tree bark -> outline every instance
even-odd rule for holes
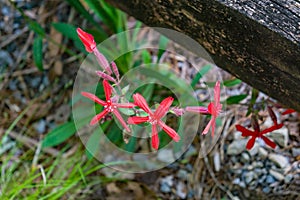
[[[237,1],[233,0],[125,0],[106,0],[106,1],[119,8],[150,26],[162,27],[176,30],[189,36],[195,40],[207,50],[217,65],[249,84],[281,102],[285,105],[300,111],[300,10],[300,2],[297,0],[268,0],[264,1],[254,0]],[[173,36],[168,36],[171,40]]]

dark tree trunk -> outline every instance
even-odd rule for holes
[[[300,18],[300,2],[297,0],[265,0],[267,1],[253,0],[238,1],[232,0],[120,0],[105,0],[108,2],[130,14],[150,26],[155,26],[173,29],[181,32],[193,38],[207,50],[211,55],[216,64],[249,84],[271,96],[287,106],[300,111]]]

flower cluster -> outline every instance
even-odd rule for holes
[[[168,97],[163,100],[155,111],[151,110],[145,99],[141,94],[137,93],[133,95],[134,103],[118,103],[119,99],[117,93],[113,98],[113,88],[109,83],[109,81],[117,85],[119,84],[119,72],[116,64],[113,62],[109,64],[105,56],[98,51],[93,36],[78,28],[77,31],[78,35],[85,47],[86,51],[95,55],[100,65],[103,69],[103,71],[96,71],[97,75],[104,79],[103,81],[103,85],[105,96],[105,101],[100,99],[93,94],[86,92],[82,92],[81,94],[98,104],[103,105],[103,111],[92,118],[89,125],[93,125],[110,113],[114,115],[128,133],[132,131],[128,125],[134,125],[144,123],[150,123],[152,127],[151,143],[153,148],[157,150],[159,147],[158,129],[159,127],[171,137],[177,143],[180,139],[179,134],[173,129],[164,123],[162,119],[169,111],[174,113],[178,116],[183,115],[185,111],[190,112],[194,112],[202,114],[211,115],[211,119],[202,133],[203,134],[207,134],[211,126],[212,128],[212,136],[214,136],[216,120],[221,111],[222,107],[220,103],[220,82],[217,80],[214,90],[214,102],[209,103],[208,107],[195,107],[190,106],[185,108],[174,107],[170,108],[173,102],[173,97]],[[136,109],[140,109],[144,111],[147,116],[130,116],[126,123],[119,111],[119,108]]]

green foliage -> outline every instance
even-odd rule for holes
[[[43,68],[43,44],[42,37],[39,36],[35,38],[33,44],[33,56],[34,62],[37,68],[41,71],[45,70]]]
[[[159,48],[157,56],[157,62],[158,64],[164,52],[166,51],[168,43],[169,43],[169,39],[162,35],[161,35],[159,39]]]
[[[32,21],[29,21],[29,28],[33,31],[38,35],[42,37],[45,37],[46,34],[44,29],[42,27],[38,22],[34,21],[30,20]]]
[[[229,105],[233,104],[237,104],[243,100],[249,95],[245,94],[240,94],[242,95],[237,95],[231,96],[226,99],[226,103]]]
[[[196,85],[203,76],[208,73],[211,68],[211,65],[206,65],[202,67],[197,73],[191,82],[191,85],[194,89]]]
[[[235,78],[230,80],[225,80],[223,83],[224,86],[228,87],[232,87],[237,85],[243,82],[239,79]]]
[[[63,142],[76,133],[76,127],[74,122],[72,121],[63,124],[54,129],[46,135],[47,136],[43,139],[42,146],[43,148],[55,146],[62,143]]]

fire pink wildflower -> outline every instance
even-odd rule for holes
[[[211,115],[211,119],[204,130],[203,130],[202,134],[207,134],[211,126],[212,128],[212,137],[214,137],[216,119],[221,111],[222,107],[222,104],[220,104],[220,83],[221,82],[217,81],[214,88],[214,103],[212,102],[209,103],[208,108],[204,107],[194,106],[189,106],[185,108],[186,111],[199,113],[204,114],[209,114]]]
[[[118,110],[118,108],[131,108],[135,107],[135,104],[131,103],[114,103],[114,102],[111,97],[112,91],[112,89],[107,80],[103,80],[103,86],[105,94],[106,100],[107,101],[103,101],[93,94],[86,92],[82,92],[81,94],[86,97],[99,104],[103,106],[104,106],[104,110],[100,113],[93,117],[91,121],[90,120],[90,125],[92,125],[96,124],[99,120],[103,118],[109,113],[113,113],[127,132],[130,132],[130,129],[125,122]]]
[[[241,132],[243,137],[251,137],[248,142],[246,146],[246,147],[249,151],[254,145],[256,138],[262,138],[266,144],[270,146],[271,148],[275,148],[276,146],[276,144],[265,136],[263,135],[265,134],[281,128],[282,128],[283,124],[277,124],[277,123],[270,127],[262,131],[260,131],[259,124],[258,126],[257,120],[252,118],[252,126],[254,130],[254,131],[249,130],[244,127],[240,125],[236,125],[236,129]]]
[[[296,112],[296,111],[292,109],[289,109],[285,110],[282,114],[282,115],[286,115]]]
[[[92,53],[95,55],[100,65],[108,74],[112,74],[112,71],[107,60],[104,55],[100,53],[98,49],[96,47],[96,43],[93,36],[92,35],[88,33],[83,31],[82,29],[78,28],[77,29],[77,33],[80,39],[84,45],[87,52]]]
[[[96,42],[95,44],[94,37],[90,34],[88,33],[83,31],[82,29],[78,28],[77,29],[77,33],[80,39],[84,45],[86,49],[87,52],[92,53],[96,47]]]
[[[152,147],[157,150],[159,146],[158,130],[156,126],[160,126],[176,143],[180,140],[180,136],[177,134],[175,130],[165,124],[161,119],[162,118],[166,115],[173,101],[173,97],[168,97],[161,102],[159,106],[154,113],[152,112],[143,96],[138,93],[137,93],[133,95],[134,103],[142,109],[147,113],[148,113],[148,116],[144,117],[134,116],[129,118],[128,121],[129,124],[138,124],[146,122],[149,122],[152,126],[152,137],[151,135],[152,143]]]

